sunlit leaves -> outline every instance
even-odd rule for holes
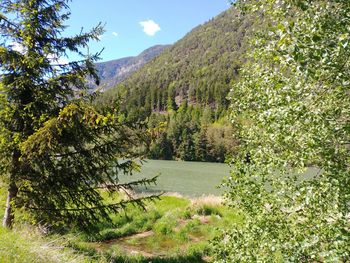
[[[232,111],[231,118],[241,140],[240,153],[234,158],[231,177],[226,183],[231,189],[226,196],[229,204],[247,214],[245,225],[226,234],[226,244],[218,242],[221,252],[225,250],[225,257],[233,261],[289,262],[322,261],[346,261],[350,258],[349,205],[350,198],[349,151],[350,134],[348,128],[350,118],[349,75],[350,70],[348,60],[350,53],[348,32],[350,25],[350,1],[297,1],[287,0],[283,1],[265,0],[257,3],[253,1],[239,1],[246,12],[263,13],[269,26],[258,35],[251,56],[255,60],[245,67],[241,81],[234,86],[230,95],[232,103]],[[218,253],[218,260],[225,258]],[[247,163],[247,153],[251,159]]]

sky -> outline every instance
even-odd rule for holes
[[[106,32],[101,36],[99,42],[91,42],[89,45],[89,52],[92,53],[99,51],[104,48],[100,61],[106,61],[124,57],[137,55],[146,49],[154,45],[163,44],[172,44],[181,38],[192,29],[214,17],[229,8],[228,0],[118,0],[72,0],[69,5],[71,14],[70,19],[65,23],[69,27],[65,30],[65,34],[70,35],[79,33],[82,27],[86,31],[97,25],[100,22],[104,23]]]

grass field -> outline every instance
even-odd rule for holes
[[[198,262],[210,262],[211,249],[210,240],[216,236],[220,231],[219,229],[230,229],[234,227],[238,227],[243,221],[243,217],[231,209],[222,205],[220,198],[212,196],[208,197],[202,197],[190,200],[185,198],[170,196],[163,196],[159,201],[148,203],[146,212],[139,208],[131,206],[127,209],[127,217],[123,214],[112,216],[113,220],[113,224],[103,224],[99,225],[100,231],[95,235],[87,235],[76,233],[68,234],[65,238],[70,242],[70,247],[75,249],[79,253],[89,255],[93,262],[140,262],[163,262],[182,263],[189,262],[193,263]]]
[[[52,233],[48,235],[43,235],[33,226],[21,223],[17,224],[11,232],[0,227],[0,262],[9,263],[35,262],[60,263],[66,262],[85,263],[89,262],[103,263],[112,262],[157,263],[190,263],[211,262],[212,248],[209,241],[219,233],[221,229],[229,229],[240,226],[244,218],[233,210],[220,204],[221,200],[217,197],[203,197],[191,200],[172,196],[163,196],[160,200],[148,203],[146,212],[139,207],[129,206],[126,211],[127,215],[123,213],[112,215],[113,223],[102,223],[98,225],[99,232],[94,234],[81,233],[73,230],[65,233]]]
[[[12,231],[0,229],[0,262],[74,262],[78,263],[93,262],[105,263],[110,262],[161,262],[165,263],[206,262],[210,261],[211,249],[209,241],[219,233],[219,229],[227,229],[239,225],[244,218],[221,204],[221,198],[214,196],[210,196],[190,199],[177,196],[162,196],[160,200],[148,203],[146,212],[140,208],[131,206],[119,214],[112,215],[113,224],[105,222],[98,225],[99,231],[92,235],[74,231],[74,230],[63,233],[52,233],[48,235],[43,235],[33,226],[21,221],[17,222]],[[150,161],[144,165],[142,173],[131,177],[132,181],[140,177],[152,176],[158,172],[163,172],[158,184],[153,190],[165,190],[169,192],[180,192],[189,196],[220,192],[215,187],[229,171],[224,164],[216,164],[158,161]],[[6,192],[4,188],[0,186],[0,216],[3,216],[3,211]]]
[[[145,188],[137,189],[144,191],[157,191],[155,192],[163,191],[172,193],[175,192],[187,197],[196,197],[209,194],[216,195],[222,195],[223,189],[217,189],[225,176],[226,178],[229,174],[229,168],[227,164],[217,163],[189,162],[179,161],[148,160],[142,165],[142,171],[130,177],[121,177],[122,182],[144,178],[150,178],[160,173],[157,184],[158,185],[149,187],[147,190]]]

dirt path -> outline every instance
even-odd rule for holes
[[[155,233],[152,230],[144,232],[131,235],[120,238],[119,240],[123,240],[135,238],[145,238],[153,235]]]

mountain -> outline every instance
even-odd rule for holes
[[[101,80],[100,86],[103,90],[107,90],[112,87],[116,86],[116,85],[124,80],[129,76],[135,71],[142,67],[142,66],[156,57],[171,45],[157,45],[147,49],[137,56],[133,57],[128,57],[114,60],[100,63],[96,63],[96,68],[99,76]]]
[[[140,69],[136,71],[122,83],[126,89],[129,107],[143,107],[148,111],[162,111],[167,109],[169,103],[175,103],[178,107],[185,98],[191,104],[209,105],[213,108],[226,108],[228,104],[226,97],[230,87],[230,82],[236,79],[240,68],[243,62],[243,55],[246,51],[248,37],[255,20],[240,14],[235,8],[231,8],[202,25],[195,28],[183,38],[167,49],[163,53]],[[118,86],[107,95],[118,92]]]
[[[232,7],[209,21],[195,28],[183,38],[170,47],[166,49],[157,57],[132,74],[117,86],[104,93],[96,102],[100,105],[110,105],[118,101],[121,109],[130,121],[144,120],[148,124],[147,130],[151,138],[147,157],[157,159],[178,159],[194,161],[224,161],[226,156],[234,154],[236,142],[232,141],[233,130],[227,118],[229,102],[227,98],[232,83],[238,79],[241,66],[245,63],[245,54],[248,48],[248,44],[255,29],[263,25],[262,19],[245,15]]]

